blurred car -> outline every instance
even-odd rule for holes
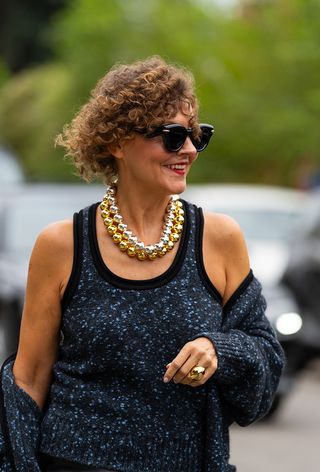
[[[300,337],[301,343],[301,350],[304,356],[302,362],[305,364],[316,357],[320,357],[320,250],[320,191],[310,193],[310,197],[303,213],[301,223],[294,236],[291,249],[289,263],[283,277],[283,283],[294,292],[300,309],[304,313],[303,326]]]
[[[0,188],[1,188],[10,184],[15,184],[20,183],[24,181],[24,174],[22,169],[20,165],[14,155],[4,148],[0,146]]]
[[[286,368],[281,380],[271,413],[275,412],[282,399],[290,390],[296,374],[302,366],[303,354],[300,341],[304,317],[291,290],[281,282],[289,261],[292,236],[299,226],[307,195],[298,191],[269,186],[247,185],[202,185],[190,187],[185,193],[184,197],[206,210],[226,214],[232,217],[240,224],[247,243],[251,266],[255,275],[261,282],[263,286],[263,292],[267,302],[266,314],[272,325],[285,351],[287,360]]]
[[[0,361],[4,359],[16,349],[17,345],[27,273],[27,267],[32,248],[39,232],[50,223],[59,220],[72,217],[74,212],[100,199],[103,192],[102,186],[90,185],[23,184],[21,185],[12,185],[0,190]]]

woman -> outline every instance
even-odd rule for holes
[[[257,281],[250,270],[245,242],[237,223],[225,215],[207,214],[177,197],[186,189],[186,176],[198,155],[208,144],[213,131],[211,125],[199,125],[197,100],[194,93],[192,76],[187,71],[167,64],[158,56],[129,65],[117,65],[100,80],[87,103],[56,142],[64,146],[85,179],[101,175],[109,186],[103,201],[79,212],[72,221],[62,221],[49,226],[40,235],[32,252],[18,353],[12,370],[17,386],[43,410],[39,449],[47,471],[81,470],[138,471],[235,471],[228,463],[228,426],[235,421],[245,425],[267,413],[277,386],[283,362],[282,351],[264,315],[265,304]]]

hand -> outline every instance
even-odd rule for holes
[[[175,383],[179,383],[195,387],[202,385],[212,376],[217,369],[218,365],[218,361],[216,351],[211,341],[205,337],[200,337],[185,344],[178,354],[173,360],[172,362],[166,365],[166,372],[163,379],[164,382],[169,382],[172,378]],[[197,365],[204,367],[206,370],[203,376],[200,380],[193,380],[188,377],[190,370]]]

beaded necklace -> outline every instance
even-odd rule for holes
[[[156,244],[146,246],[143,242],[139,241],[137,236],[130,231],[124,222],[116,203],[116,186],[109,186],[104,197],[100,205],[102,219],[109,235],[122,252],[126,253],[130,257],[136,257],[139,261],[149,260],[153,260],[159,257],[163,257],[166,253],[174,248],[175,243],[179,241],[181,233],[183,229],[184,217],[184,211],[182,207],[182,203],[177,195],[171,196],[164,217],[164,221],[163,230],[160,239]]]

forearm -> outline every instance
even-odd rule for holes
[[[34,368],[32,374],[30,371],[26,373],[22,365],[17,361],[16,361],[13,368],[13,373],[16,384],[21,388],[36,402],[40,409],[43,409],[48,393],[50,387],[52,376],[52,366],[45,365]]]

